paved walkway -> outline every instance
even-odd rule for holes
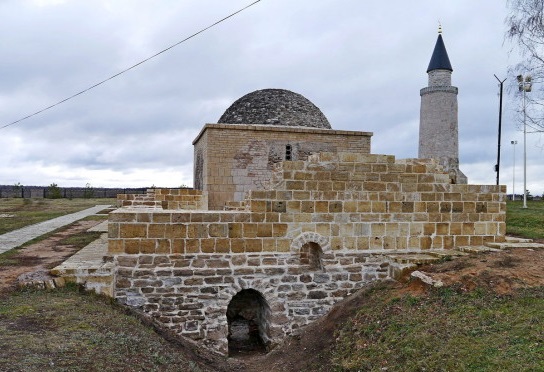
[[[8,251],[44,234],[48,233],[59,228],[84,218],[90,215],[93,215],[102,210],[111,207],[111,205],[99,205],[77,212],[59,217],[9,232],[0,236],[0,254]]]
[[[100,237],[83,248],[70,257],[65,261],[50,271],[54,275],[64,276],[71,275],[75,275],[77,271],[82,272],[87,271],[86,274],[91,269],[97,270],[105,264],[103,257],[107,255],[108,251],[108,233],[102,233]]]

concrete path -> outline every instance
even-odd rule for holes
[[[102,210],[111,207],[111,205],[99,205],[77,212],[59,217],[9,232],[0,236],[0,254],[8,251],[44,234],[48,233],[61,227],[67,225],[91,215],[93,215]]]
[[[108,248],[108,238],[107,233],[103,233],[98,239],[92,242],[74,254],[61,264],[50,271],[54,275],[66,275],[67,272],[71,273],[78,270],[82,270],[94,268],[95,270],[104,265],[103,257],[107,254]]]

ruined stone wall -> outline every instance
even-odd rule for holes
[[[227,201],[242,201],[247,191],[266,188],[271,176],[274,165],[286,159],[286,146],[289,145],[291,160],[306,160],[310,154],[320,152],[353,152],[366,154],[370,153],[370,139],[373,134],[366,132],[340,131],[314,128],[250,125],[216,124],[207,124],[194,142],[195,150],[195,188],[208,191],[209,209],[222,209]]]
[[[207,209],[207,195],[202,193],[200,190],[186,189],[166,189],[155,188],[151,189],[148,189],[146,194],[117,194],[117,207],[156,207],[164,209],[182,209],[186,210]]]
[[[227,307],[233,296],[244,289],[253,289],[262,294],[269,309],[266,315],[263,339],[272,346],[284,337],[328,312],[333,305],[370,281],[391,277],[393,266],[386,254],[398,252],[423,252],[505,240],[505,186],[449,185],[449,177],[434,163],[415,160],[396,160],[393,156],[346,153],[311,155],[307,161],[284,162],[275,166],[269,189],[248,192],[244,211],[202,211],[147,209],[119,209],[109,215],[109,253],[116,268],[114,296],[122,303],[135,307],[155,318],[162,326],[195,340],[220,353],[227,354],[228,332]]]

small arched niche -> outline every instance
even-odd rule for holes
[[[301,246],[300,253],[300,259],[301,265],[307,266],[310,271],[323,271],[323,253],[322,249],[318,243],[312,242],[308,242]]]
[[[267,347],[270,343],[269,330],[270,309],[266,300],[260,292],[253,289],[244,289],[237,293],[231,300],[227,308],[228,334],[228,342],[229,356],[252,353],[263,353],[267,351]]]

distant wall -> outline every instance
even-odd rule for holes
[[[60,195],[63,198],[116,198],[118,194],[145,194],[148,188],[96,188],[74,187],[59,187]],[[0,185],[0,198],[48,198],[52,197],[51,192],[52,191],[49,186],[26,186]]]

